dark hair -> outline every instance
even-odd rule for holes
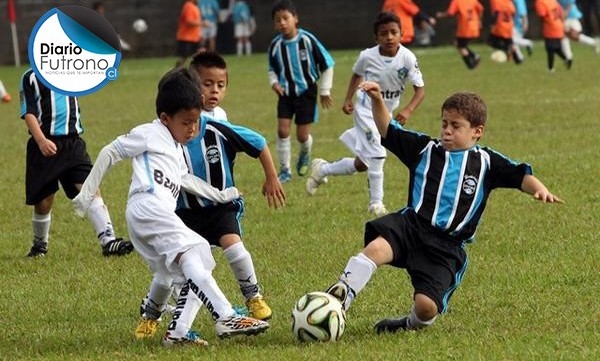
[[[92,8],[93,10],[98,11],[105,6],[104,5],[101,1],[97,1],[93,3]]]
[[[390,23],[397,23],[400,29],[402,29],[401,24],[399,17],[392,12],[385,11],[379,13],[373,25],[374,34],[377,35],[378,31],[378,28],[382,25]]]
[[[161,79],[158,84],[158,93],[156,99],[156,114],[160,117],[161,112],[171,116],[181,110],[196,109],[202,109],[202,103],[198,77],[195,72],[184,68],[176,68],[166,73]]]
[[[194,55],[189,65],[189,69],[193,70],[199,73],[201,68],[216,68],[220,69],[227,70],[227,64],[224,58],[220,55],[218,53],[205,51]]]
[[[454,110],[461,115],[470,123],[471,127],[476,127],[481,125],[485,125],[487,117],[487,106],[481,97],[475,93],[463,92],[459,92],[453,94],[445,100],[442,106],[442,111],[447,110]]]
[[[275,14],[279,11],[289,11],[292,15],[296,16],[297,15],[297,11],[295,6],[293,2],[289,0],[278,0],[273,4],[271,12],[272,18],[273,20],[275,16]]]

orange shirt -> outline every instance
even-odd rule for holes
[[[178,22],[178,27],[177,31],[176,40],[180,41],[195,42],[200,42],[201,38],[201,14],[196,2],[188,1],[184,3],[181,11]],[[190,25],[189,22],[195,22],[199,25]]]
[[[555,39],[562,39],[564,36],[563,11],[561,5],[555,0],[536,0],[535,7],[536,12],[542,21],[542,30],[544,38]]]
[[[400,18],[401,24],[402,34],[401,43],[411,43],[414,39],[414,28],[413,17],[419,13],[419,7],[411,0],[385,0],[382,9],[384,11],[389,11],[394,13]]]
[[[452,0],[447,11],[449,15],[457,17],[457,23],[456,38],[476,38],[480,36],[481,18],[484,8],[477,0]]]
[[[496,36],[507,39],[511,39],[513,35],[513,31],[514,25],[513,20],[516,10],[512,0],[491,0],[490,3],[493,20],[490,33]]]

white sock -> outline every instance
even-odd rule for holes
[[[291,158],[291,140],[289,136],[286,138],[281,138],[277,137],[276,142],[276,149],[278,156],[281,169],[285,169],[290,170]]]
[[[324,164],[320,167],[321,176],[325,177],[329,175],[350,175],[354,174],[358,171],[355,166],[355,159],[346,157],[336,161]]]
[[[173,280],[170,276],[158,273],[154,273],[152,281],[146,298],[146,305],[144,311],[144,317],[155,319],[160,318],[166,307],[167,303],[172,291],[172,287],[171,285]]]
[[[568,61],[569,60],[573,58],[573,56],[569,39],[567,37],[563,37],[565,38],[561,39],[561,47]]]
[[[367,171],[369,186],[370,204],[379,203],[383,203],[384,191],[383,187],[384,181],[384,174],[383,169],[385,158],[370,158],[369,161],[369,167]]]
[[[190,290],[190,283],[187,281],[179,293],[179,297],[178,297],[175,310],[171,321],[167,329],[171,337],[176,338],[181,338],[185,336],[191,328],[198,312],[201,308],[202,304],[195,293]]]
[[[350,292],[346,300],[345,309],[348,309],[355,296],[364,288],[373,275],[377,268],[377,265],[370,259],[362,253],[359,254],[350,258],[344,270],[343,274],[340,278],[340,280],[348,285],[354,293]]]
[[[37,214],[34,209],[32,216],[32,227],[34,239],[36,241],[49,242],[49,231],[51,224],[51,212],[45,215]]]
[[[237,55],[239,56],[243,55],[243,43],[240,41],[238,41],[237,44],[236,49],[237,47]]]
[[[414,306],[413,307],[411,311],[411,312],[408,316],[408,321],[407,323],[408,329],[415,330],[421,329],[429,326],[433,324],[437,316],[434,316],[432,319],[425,321],[420,320],[416,314]]]
[[[310,154],[312,149],[313,140],[312,135],[309,135],[307,139],[304,143],[300,143],[300,152],[302,153],[306,153]]]
[[[230,303],[217,284],[212,275],[212,269],[206,269],[203,263],[201,255],[198,254],[198,250],[192,248],[184,253],[180,258],[179,264],[184,275],[188,281],[191,289],[198,297],[206,307],[210,313],[213,320],[226,319],[236,314]]]
[[[594,47],[596,46],[596,40],[584,34],[580,33],[578,37],[578,42],[579,42],[586,45]]]
[[[243,294],[246,299],[249,299],[260,295],[258,283],[251,255],[247,250],[242,242],[238,242],[224,250],[224,256],[228,261],[231,268]]]
[[[103,201],[102,197],[94,197],[94,198],[88,210],[87,215],[88,220],[92,223],[92,225],[101,244],[104,245],[110,241],[116,239],[108,210]]]
[[[246,41],[245,46],[246,55],[251,55],[252,53],[252,43],[250,41]]]
[[[0,82],[0,98],[4,97],[7,93],[7,92],[3,83],[2,82],[1,80]]]

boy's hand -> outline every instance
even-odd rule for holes
[[[272,86],[273,91],[279,96],[283,96],[284,94],[284,90],[279,83],[274,83]]]
[[[285,206],[285,201],[286,197],[283,188],[279,179],[275,176],[276,177],[271,177],[265,180],[262,189],[262,193],[267,199],[269,207],[279,208]]]
[[[353,113],[354,109],[352,100],[346,100],[343,105],[342,110],[345,114],[349,115]]]
[[[405,125],[407,123],[409,115],[407,111],[399,111],[395,117],[395,120],[399,122],[401,125]]]
[[[365,81],[366,82],[362,82],[359,86],[359,90],[360,89],[366,93],[371,99],[376,99],[381,98],[381,92],[379,84],[375,82]]]
[[[44,156],[48,157],[56,155],[57,151],[57,147],[55,143],[50,140],[46,138],[40,140],[37,144],[41,152]]]
[[[555,195],[551,193],[546,189],[543,189],[538,191],[533,194],[534,199],[538,200],[545,203],[560,203],[564,204],[565,202],[561,199]]]
[[[323,108],[327,109],[332,107],[333,105],[333,100],[331,96],[329,95],[321,95],[320,97],[320,101]]]

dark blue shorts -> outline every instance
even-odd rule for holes
[[[391,265],[400,268],[406,269],[411,279],[415,294],[420,293],[427,296],[436,302],[439,314],[446,312],[449,300],[455,290],[459,286],[467,267],[468,259],[462,243],[438,232],[421,219],[412,209],[406,208],[398,212],[389,214],[366,223],[364,240],[366,245],[379,236],[383,237],[391,246],[394,256]]]
[[[316,86],[312,86],[299,96],[280,96],[277,105],[277,118],[294,119],[296,125],[301,125],[315,123],[318,115],[317,108],[317,90]]]

